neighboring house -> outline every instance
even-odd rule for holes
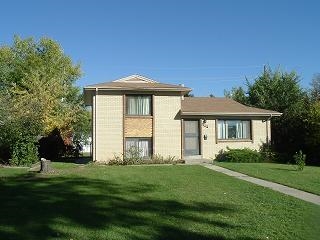
[[[88,139],[82,143],[82,153],[89,153],[91,156],[92,150],[92,137],[88,137]]]
[[[149,157],[157,153],[164,157],[173,156],[179,159],[196,158],[207,158],[214,157],[219,151],[228,147],[233,148],[245,148],[258,149],[264,143],[269,142],[271,138],[270,123],[271,117],[282,115],[278,112],[249,107],[227,98],[191,97],[183,97],[192,89],[179,85],[163,84],[139,75],[133,75],[115,81],[88,86],[84,88],[85,103],[92,106],[93,124],[93,160],[107,162],[116,155],[121,156],[132,146],[138,147],[143,157]]]

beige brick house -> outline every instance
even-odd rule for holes
[[[246,106],[227,98],[191,97],[183,97],[192,89],[178,85],[164,84],[139,75],[133,75],[115,81],[88,86],[84,88],[85,103],[92,106],[93,124],[93,160],[107,162],[116,155],[121,156],[132,146],[138,148],[142,156],[147,158],[155,154],[159,154],[165,157],[174,156],[179,159],[194,159],[214,157],[221,149],[232,148],[246,148],[258,149],[264,143],[271,141],[270,120],[272,116],[281,116],[278,112]]]

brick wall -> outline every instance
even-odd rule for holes
[[[218,154],[220,150],[226,150],[227,147],[232,148],[248,148],[258,150],[262,144],[266,142],[267,134],[267,123],[264,121],[254,119],[256,120],[252,120],[252,141],[216,141],[215,120],[207,120],[208,128],[203,128],[203,134],[208,134],[208,139],[203,141],[203,158],[214,158],[216,154]],[[269,140],[270,138],[270,121],[268,124],[268,128]],[[203,135],[202,138],[203,139]]]
[[[154,98],[154,118],[155,132],[154,143],[155,147],[154,152],[155,154],[159,154],[165,157],[170,156],[174,156],[177,158],[181,158],[181,122],[179,114],[181,107],[181,96],[159,96],[155,95]]]
[[[105,162],[110,160],[116,154],[121,154],[123,151],[123,95],[116,95],[98,94],[96,97],[96,113],[94,113],[94,122],[96,122],[96,126],[93,133],[93,138],[95,142],[93,157],[96,158],[93,160]]]

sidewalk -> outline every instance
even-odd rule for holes
[[[261,186],[266,187],[279,192],[310,202],[315,204],[320,205],[320,196],[289,187],[276,183],[264,180],[257,178],[251,177],[247,175],[237,172],[221,167],[215,165],[207,164],[203,164],[203,166],[207,168],[227,175],[256,184]]]

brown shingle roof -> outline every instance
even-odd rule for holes
[[[271,115],[280,117],[281,113],[275,111],[246,106],[228,98],[224,98],[196,97],[186,97],[182,100],[181,109],[181,115],[217,115],[240,116],[269,116]]]
[[[103,83],[92,85],[85,87],[85,89],[95,89],[95,88],[107,90],[152,90],[175,91],[188,92],[192,90],[189,88],[178,85],[167,84],[161,83],[146,83],[126,82],[106,82],[104,83]]]
[[[98,84],[96,84],[85,87],[85,90],[97,89],[108,90],[135,90],[140,91],[138,90],[146,91],[150,90],[151,91],[168,91],[185,92],[189,92],[192,90],[191,89],[183,86],[177,85],[160,83],[152,79],[139,75],[133,75],[126,77],[110,82],[106,82]]]

